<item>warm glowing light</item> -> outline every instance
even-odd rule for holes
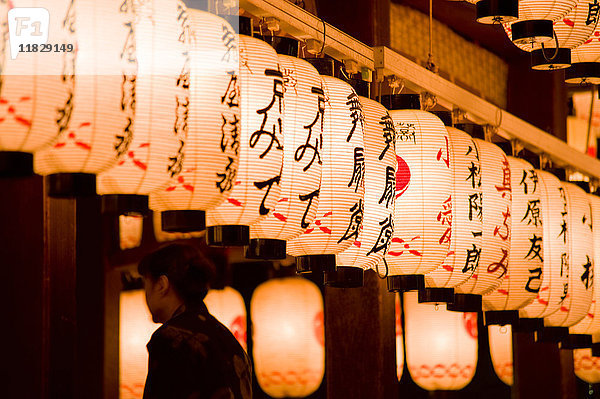
[[[513,356],[512,333],[512,329],[511,325],[497,326],[499,325],[492,325],[488,327],[490,353],[494,369],[494,370],[501,381],[510,386],[513,386]]]
[[[204,300],[205,304],[212,315],[229,329],[244,349],[247,350],[247,338],[246,309],[244,299],[238,291],[230,287],[226,287],[222,290],[214,289],[210,289]]]

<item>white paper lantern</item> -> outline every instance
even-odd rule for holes
[[[574,371],[576,376],[582,380],[590,384],[595,384],[600,383],[600,357],[592,356],[592,351],[589,347],[584,349],[576,349],[573,351],[574,365]]]
[[[511,172],[507,157],[498,146],[482,140],[473,139],[478,149],[481,162],[481,172],[483,199],[483,220],[482,251],[480,255],[478,268],[466,282],[455,288],[455,299],[461,298],[464,293],[464,299],[473,298],[469,295],[483,295],[491,292],[502,283],[507,274],[510,249],[510,240],[512,193]]]
[[[140,200],[140,210],[147,209],[147,196],[153,191],[166,184],[170,177],[176,179],[182,172],[184,159],[191,155],[187,150],[187,139],[192,137],[192,117],[197,118],[195,105],[190,96],[190,88],[195,77],[192,42],[200,39],[201,32],[193,34],[190,15],[182,2],[177,0],[153,0],[139,4],[137,11],[138,17],[135,24],[137,59],[139,70],[136,82],[135,105],[135,116],[132,127],[134,132],[129,149],[124,157],[115,167],[100,175],[97,192],[104,195],[105,204],[112,200],[116,205],[106,209],[117,213],[129,211],[133,204],[124,201]],[[205,34],[202,38],[208,48],[217,40],[210,41]],[[209,26],[211,19],[196,16]],[[213,23],[212,27],[216,30],[221,26]],[[214,60],[216,69],[220,65]]]
[[[288,254],[299,257],[296,263],[300,270],[310,271],[314,266],[328,268],[335,265],[335,255],[345,250],[358,238],[363,218],[364,178],[365,169],[364,134],[365,119],[359,97],[351,86],[339,79],[328,76],[322,76],[324,90],[326,100],[324,118],[322,160],[322,177],[316,218],[310,226],[298,237],[288,242],[287,249]]]
[[[132,249],[140,246],[142,241],[143,229],[143,224],[144,218],[139,215],[133,215],[129,216],[123,215],[119,215],[119,241],[121,250]]]
[[[397,158],[395,220],[395,230],[389,250],[385,257],[389,268],[388,289],[394,289],[405,286],[404,282],[418,275],[423,275],[439,267],[446,256],[450,247],[452,211],[452,183],[451,156],[448,132],[439,118],[430,113],[417,110],[393,110],[389,111],[396,129],[396,150]],[[413,285],[412,289],[419,288]]]
[[[497,2],[476,0],[468,0],[466,1],[477,6],[477,22],[487,24],[504,23],[509,22],[517,19],[518,15],[518,0],[505,0],[501,2]]]
[[[244,300],[241,294],[233,288],[229,287],[222,289],[210,289],[205,298],[204,302],[210,314],[229,329],[236,339],[245,350],[247,350],[247,328],[246,309]]]
[[[446,310],[445,305],[418,304],[417,292],[405,292],[404,297],[404,304],[406,351],[406,360],[409,372],[415,383],[424,389],[431,391],[438,390],[461,390],[472,381],[476,369],[478,345],[477,314],[452,312]]]
[[[402,376],[404,367],[404,337],[402,325],[402,310],[400,302],[400,294],[395,292],[395,323],[396,345],[396,357],[397,379],[400,380]]]
[[[567,218],[565,226],[566,230],[566,242],[568,246],[568,251],[563,263],[563,268],[567,270],[569,276],[568,291],[558,311],[544,319],[544,325],[554,327],[571,327],[583,319],[589,310],[593,297],[593,276],[594,272],[593,263],[594,252],[593,251],[592,216],[588,197],[582,189],[571,183],[562,183],[562,187],[566,204]],[[561,238],[565,233],[561,230]]]
[[[589,309],[584,318],[570,329],[570,334],[589,334],[591,335],[600,333],[600,274],[594,269],[593,278],[593,298]],[[600,197],[588,194],[588,199],[591,211],[591,218],[593,222],[592,227],[594,255],[594,267],[600,264]]]
[[[481,165],[479,151],[473,139],[466,133],[448,126],[449,139],[452,156],[453,189],[452,196],[452,238],[448,253],[441,267],[425,276],[426,287],[454,287],[466,281],[478,269],[482,247],[483,225],[483,203]]]
[[[190,70],[189,85],[190,95],[187,134],[183,161],[179,173],[174,175],[169,182],[150,196],[150,207],[155,211],[162,211],[163,227],[170,231],[186,232],[203,230],[206,224],[204,211],[222,204],[235,185],[240,151],[240,101],[238,43],[237,36],[229,23],[220,17],[201,11],[192,11],[190,23],[194,34],[190,55]]]
[[[488,328],[490,353],[494,371],[501,381],[510,386],[512,386],[514,382],[513,375],[513,354],[512,331],[511,325],[505,325],[501,326],[495,325],[490,325]]]
[[[325,99],[321,77],[313,66],[302,59],[285,55],[279,55],[279,61],[283,74],[285,88],[284,151],[283,169],[281,176],[281,195],[272,213],[251,228],[251,240],[247,256],[254,258],[273,258],[280,259],[286,257],[286,240],[297,237],[312,223],[316,215],[318,204],[322,165],[322,157]]]
[[[163,230],[162,227],[161,215],[160,212],[154,212],[151,217],[152,217],[153,228],[154,232],[154,237],[158,243],[164,242],[189,239],[202,237],[205,235],[205,231],[199,232],[179,233],[181,232],[168,232]]]
[[[541,287],[535,300],[530,304],[519,310],[519,317],[524,318],[542,318],[557,312],[563,301],[569,283],[568,275],[562,262],[568,251],[566,237],[561,233],[563,229],[563,222],[566,223],[565,204],[561,195],[562,189],[560,180],[551,173],[540,170],[536,170],[538,178],[538,188],[540,196],[539,206],[543,223],[543,270]]]
[[[324,373],[325,360],[323,318],[323,300],[319,289],[314,283],[299,277],[269,280],[257,287],[251,299],[251,315],[253,331],[253,353],[255,373],[260,387],[272,398],[299,398],[308,396],[317,390],[321,383]]]
[[[120,399],[137,399],[142,398],[148,369],[148,353],[146,347],[153,333],[160,325],[153,322],[145,300],[145,294],[143,290],[125,291],[120,294],[119,355],[119,363]]]
[[[505,279],[500,286],[493,292],[483,296],[484,310],[491,311],[517,310],[525,306],[534,300],[540,291],[543,272],[543,223],[540,208],[540,192],[538,188],[538,176],[532,165],[524,160],[512,157],[508,157],[512,190],[511,226],[510,249]]]
[[[596,28],[590,37],[582,44],[573,50],[571,54],[572,66],[565,73],[565,82],[573,84],[600,84],[600,29]],[[595,24],[599,21],[596,15]]]
[[[364,142],[365,146],[365,190],[363,223],[362,230],[352,245],[338,256],[336,261],[338,266],[367,269],[382,270],[384,256],[387,252],[393,235],[394,227],[394,207],[396,191],[396,168],[397,164],[395,148],[396,133],[393,122],[387,110],[381,104],[364,97],[360,97],[361,102],[365,116]]]
[[[240,102],[241,116],[239,138],[240,142],[239,155],[239,166],[234,180],[231,175],[233,188],[226,202],[207,213],[207,238],[210,245],[244,245],[248,243],[250,226],[269,214],[276,205],[281,189],[280,183],[283,157],[284,84],[275,50],[265,42],[245,35],[239,35],[240,79]]]
[[[577,0],[519,0],[519,17],[518,21],[514,23],[512,28],[513,32],[512,41],[519,44],[547,42],[553,39],[553,31],[552,22],[559,20],[568,14],[577,4]]]

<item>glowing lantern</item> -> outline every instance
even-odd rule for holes
[[[247,338],[246,309],[244,299],[238,291],[230,287],[226,287],[222,290],[214,289],[210,289],[204,300],[205,305],[209,311],[215,318],[229,329],[243,348],[247,351]]]
[[[466,133],[452,127],[448,127],[452,165],[453,181],[452,204],[452,237],[448,253],[441,267],[425,276],[426,287],[454,287],[466,281],[474,272],[478,266],[482,249],[483,221],[483,205],[481,164],[479,151],[473,139]],[[432,290],[420,291],[419,300],[423,301],[422,295]]]
[[[519,0],[519,20],[512,25],[512,41],[517,44],[529,44],[545,42],[553,39],[553,22],[565,16],[575,7],[577,0]]]
[[[513,386],[513,356],[512,333],[512,329],[511,325],[505,325],[501,326],[495,325],[490,325],[488,328],[490,353],[494,371],[501,381],[510,386]]]
[[[404,343],[402,323],[402,311],[400,301],[400,294],[396,293],[395,296],[395,322],[396,344],[396,357],[397,375],[397,379],[400,380],[402,376],[404,367]]]
[[[387,110],[381,104],[364,97],[359,97],[365,116],[365,131],[364,135],[365,153],[365,170],[364,174],[365,186],[364,210],[362,231],[349,248],[337,256],[338,270],[372,269],[377,270],[389,247],[394,229],[394,205],[396,190],[396,168],[397,164],[395,146],[396,133],[393,122]],[[326,275],[326,283],[335,285],[336,281],[335,273]]]
[[[120,399],[137,399],[142,398],[148,369],[148,353],[146,347],[153,333],[160,325],[152,322],[152,318],[147,308],[144,290],[125,291],[120,294],[120,316],[119,333],[120,337],[119,360]]]
[[[498,311],[515,311],[525,306],[534,300],[541,288],[543,269],[543,228],[540,210],[540,192],[538,188],[538,176],[532,165],[524,160],[508,156],[508,161],[512,192],[511,221],[509,225],[499,227],[497,235],[503,234],[502,230],[511,233],[508,241],[510,245],[508,260],[508,268],[504,269],[506,276],[499,288],[483,297],[484,310],[494,312],[486,313],[486,323],[494,322],[487,316]]]
[[[145,212],[148,208],[148,195],[162,186],[172,177],[180,176],[184,154],[187,153],[187,139],[192,136],[191,119],[188,115],[193,113],[195,102],[190,101],[190,86],[195,77],[190,49],[194,35],[190,33],[190,16],[182,2],[173,0],[153,0],[139,4],[137,10],[138,18],[135,24],[136,36],[135,45],[139,70],[136,81],[135,112],[132,129],[136,133],[130,138],[131,144],[123,159],[113,168],[99,176],[98,192],[103,195],[103,211],[114,213]],[[203,37],[208,47],[208,39]]]
[[[571,183],[562,183],[562,196],[566,218],[560,233],[560,236],[569,247],[564,261],[569,265],[568,291],[558,311],[544,319],[544,325],[552,327],[571,327],[583,319],[587,313],[592,301],[593,293],[593,247],[594,241],[592,231],[592,216],[588,197],[582,189]]]
[[[600,272],[594,269],[593,278],[594,293],[591,305],[584,318],[577,324],[570,328],[570,334],[584,334],[591,335],[600,333]],[[598,222],[593,228],[594,265],[600,265],[600,222]],[[600,221],[600,197],[588,194],[588,199],[590,204],[591,214],[591,218],[593,222]]]
[[[568,250],[564,234],[561,235],[563,220],[566,224],[566,213],[564,217],[565,204],[561,195],[562,189],[560,180],[551,173],[536,169],[540,199],[539,207],[541,211],[541,217],[543,228],[543,271],[540,289],[535,300],[530,304],[519,310],[520,324],[528,323],[527,319],[538,319],[553,314],[559,309],[564,298],[564,293],[568,286],[568,274],[563,272],[564,267],[563,263]]]
[[[180,172],[174,175],[170,182],[157,191],[153,192],[150,198],[150,206],[155,212],[162,211],[162,224],[164,229],[168,231],[188,232],[204,230],[206,225],[205,210],[221,205],[233,187],[237,170],[240,148],[239,132],[240,126],[240,102],[238,82],[239,66],[237,37],[231,25],[220,17],[201,11],[192,11],[190,20],[192,29],[195,34],[192,41],[190,57],[190,98],[188,120],[188,129],[185,153]]]
[[[588,348],[584,349],[577,349],[573,351],[574,365],[574,372],[577,377],[590,384],[595,384],[600,383],[600,357],[592,356],[592,350]]]
[[[303,278],[293,277],[267,281],[256,288],[251,300],[251,315],[253,331],[253,354],[255,371],[259,385],[270,397],[279,398],[307,397],[319,388],[324,374],[324,356],[323,301],[319,288],[313,283]]]
[[[477,11],[477,21],[481,23],[487,24],[504,23],[516,20],[519,16],[518,11],[518,0],[503,0],[499,1],[495,0],[467,0],[468,2],[476,5]]]
[[[418,304],[417,292],[405,292],[404,297],[405,331],[406,349],[406,360],[409,372],[415,383],[424,389],[431,391],[436,390],[459,390],[465,387],[473,378],[477,363],[478,342],[477,313],[460,313],[447,311],[444,305]]]
[[[280,70],[276,51],[263,41],[244,35],[239,35],[240,79],[240,102],[241,116],[239,134],[239,166],[236,174],[225,175],[223,183],[234,185],[226,202],[207,213],[207,240],[210,245],[226,246],[245,245],[249,243],[249,226],[268,215],[276,205],[281,189],[280,184],[283,155],[283,131],[284,93],[283,76]]]
[[[498,146],[482,140],[473,139],[478,149],[481,163],[481,175],[483,199],[483,225],[482,248],[477,269],[466,282],[455,288],[455,301],[448,308],[452,310],[463,311],[473,311],[481,306],[481,295],[489,293],[501,285],[506,275],[510,246],[511,206],[512,202],[511,191],[512,190],[510,168],[507,157]]]
[[[545,43],[543,50],[541,43],[535,43],[515,44],[519,49],[532,53],[532,68],[540,70],[549,70],[553,69],[566,68],[571,65],[571,50],[581,45],[588,39],[595,29],[597,24],[597,17],[594,21],[589,20],[588,15],[589,8],[587,0],[578,0],[577,5],[573,8],[569,14],[553,23],[554,32],[556,36],[555,40]],[[512,30],[510,24],[503,24],[505,31],[509,38],[512,39]]]
[[[571,67],[565,71],[565,82],[573,84],[600,84],[600,29],[597,28],[589,38],[582,44],[573,50],[571,55],[572,63]],[[594,22],[597,23],[598,18],[596,15]]]
[[[452,178],[450,146],[448,132],[439,118],[428,112],[417,110],[401,110],[392,104],[390,113],[396,129],[396,152],[397,164],[396,181],[395,230],[389,250],[385,257],[389,270],[388,279],[388,289],[393,290],[419,289],[424,283],[423,275],[434,270],[441,265],[448,252],[450,244],[452,212]]]
[[[121,250],[132,249],[140,246],[142,241],[143,225],[143,217],[138,215],[126,216],[122,214],[119,218],[119,226],[120,248]]]
[[[70,114],[67,107],[69,99],[68,87],[61,79],[66,62],[75,58],[75,45],[80,38],[67,30],[63,23],[70,10],[71,0],[58,0],[49,5],[47,1],[33,0],[28,1],[15,0],[0,2],[0,27],[3,39],[0,43],[0,66],[2,70],[2,83],[0,87],[0,106],[2,118],[0,120],[0,176],[18,176],[33,174],[33,153],[51,144],[68,126]],[[18,52],[18,40],[11,48],[9,38],[8,10],[15,7],[45,7],[48,11],[48,38],[47,43],[57,44],[59,49],[63,44],[66,52]],[[33,27],[29,23],[22,27],[26,31],[33,32]]]
[[[316,215],[322,166],[322,161],[320,152],[322,147],[325,101],[321,77],[312,65],[301,59],[285,55],[279,55],[279,61],[283,74],[283,79],[285,87],[284,152],[283,168],[281,176],[281,196],[272,213],[251,228],[251,240],[246,256],[252,258],[281,259],[286,258],[286,240],[298,237],[312,222]]]
[[[365,161],[364,144],[363,140],[365,119],[359,97],[351,86],[341,80],[328,76],[322,76],[324,91],[326,100],[325,105],[323,136],[323,147],[321,151],[322,167],[322,178],[316,219],[299,237],[289,241],[287,251],[291,255],[297,257],[297,267],[300,272],[308,272],[316,270],[330,270],[335,268],[335,255],[345,250],[358,238],[363,218],[363,208]],[[310,197],[306,204],[310,205]]]

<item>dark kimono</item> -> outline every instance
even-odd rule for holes
[[[177,314],[154,332],[147,346],[149,357],[148,372],[143,399],[251,399],[251,363],[246,353],[229,330],[213,317],[203,303]]]

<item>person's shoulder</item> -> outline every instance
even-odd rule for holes
[[[200,328],[195,324],[187,322],[180,318],[172,322],[168,322],[164,324],[154,332],[148,345],[149,350],[160,348],[177,351],[179,350],[187,352],[189,351],[201,355],[206,356],[206,348],[210,343],[211,340],[209,334],[204,329]]]

